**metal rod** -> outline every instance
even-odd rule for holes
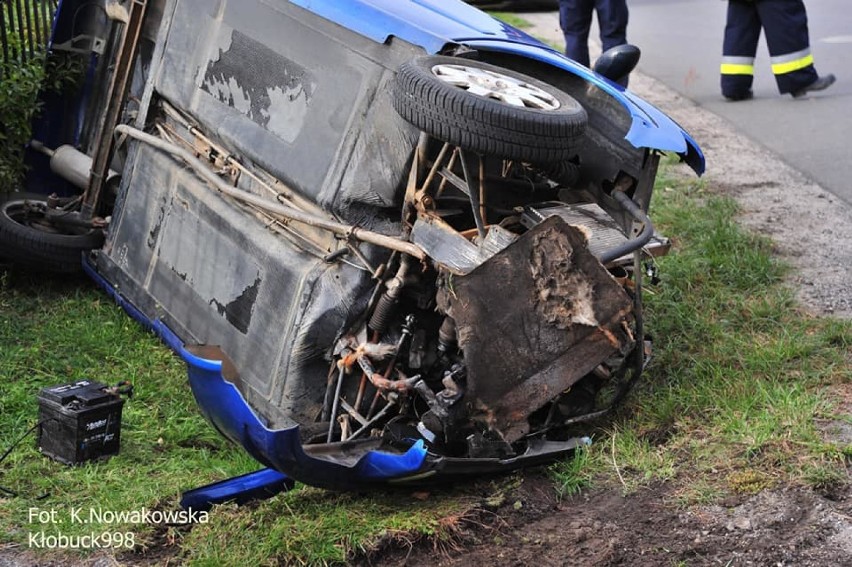
[[[458,156],[459,151],[458,148],[454,148],[449,161],[445,170],[451,172],[454,166]],[[443,178],[440,183],[436,195],[438,197],[442,195],[446,187],[447,179]]]
[[[425,167],[429,144],[431,139],[429,135],[421,131],[416,148],[416,159],[413,165],[417,167],[415,179],[423,176],[423,168]]]
[[[378,403],[381,398],[381,391],[377,389],[372,400],[369,408],[367,414],[367,420],[371,419],[375,411],[378,406]]]
[[[332,400],[332,393],[335,388],[335,383],[334,379],[335,373],[335,365],[333,362],[330,366],[327,378],[327,384],[322,407],[321,416],[321,421],[327,421],[330,415]]]
[[[366,390],[366,386],[368,377],[366,372],[362,372],[362,375],[360,380],[359,387],[356,397],[354,407],[360,411],[364,394]],[[369,342],[373,343],[377,343],[380,337],[379,333],[374,331],[371,336]]]
[[[299,210],[293,207],[268,200],[235,188],[224,182],[201,161],[186,149],[126,125],[120,125],[114,131],[119,134],[123,134],[180,158],[192,167],[198,174],[209,182],[219,191],[238,200],[255,206],[266,211],[309,225],[407,254],[421,260],[426,258],[425,252],[417,245],[389,236],[323,218],[317,215]]]
[[[46,41],[46,36],[43,32],[43,20],[40,16],[39,6],[40,6],[42,0],[35,0],[33,8],[33,28],[35,32],[37,46],[38,45],[40,49],[43,45],[43,37]]]
[[[327,443],[332,442],[334,429],[334,425],[336,421],[339,408],[340,395],[342,388],[343,379],[345,372],[345,366],[341,365],[338,376],[334,397],[331,415],[329,421],[329,427],[327,435]]]
[[[407,326],[403,326],[402,334],[398,340],[394,353],[383,373],[382,376],[385,380],[389,380],[391,374],[395,368],[400,352],[407,338],[411,336],[411,332]],[[374,396],[367,413],[367,419],[369,420],[377,408],[378,402],[381,396],[381,390],[377,389]]]
[[[225,148],[219,145],[202,132],[169,103],[164,101],[160,104],[167,115],[186,128],[194,136],[213,149],[222,156],[225,163],[239,169],[241,173],[246,175],[272,194],[288,199],[292,199],[291,191],[289,187],[281,187],[288,192],[277,190],[270,185],[263,179],[241,163]],[[294,202],[290,205],[299,208]]]
[[[30,7],[29,3],[25,3],[24,8],[24,16],[26,25],[25,29],[26,37],[26,42],[29,53],[29,58],[33,59],[35,55],[35,47],[36,43],[33,36],[32,18],[30,12]]]
[[[650,219],[638,206],[635,202],[622,191],[613,191],[612,196],[621,207],[632,217],[637,221],[643,224],[643,229],[637,237],[608,250],[601,255],[599,260],[602,264],[606,264],[629,253],[639,250],[652,238],[654,231],[654,227]]]
[[[393,402],[389,402],[386,406],[383,407],[381,411],[377,414],[364,425],[359,429],[352,433],[347,439],[351,440],[359,436],[383,418],[394,404]]]
[[[129,20],[125,26],[116,56],[114,73],[106,94],[107,105],[95,145],[96,151],[92,168],[89,187],[85,190],[81,211],[83,217],[89,218],[95,214],[103,187],[106,182],[115,143],[112,133],[120,118],[132,76],[136,55],[147,6],[147,0],[131,0]]]
[[[7,27],[5,14],[7,5],[5,1],[0,1],[0,42],[2,42],[3,56],[3,65],[0,65],[0,79],[5,71],[5,66],[10,62],[9,47],[9,40],[7,36],[6,27]]]
[[[53,32],[54,18],[55,14],[52,1],[44,1],[42,4],[42,13],[46,27],[45,42],[45,46],[49,47]]]
[[[357,245],[348,241],[346,244],[347,248],[351,251],[371,274],[376,274],[376,269],[371,265],[369,261]]]
[[[358,391],[356,395],[355,403],[355,407],[360,409],[366,389],[367,381],[367,374],[363,371],[360,379]]]
[[[17,33],[21,43],[19,47],[19,56],[22,62],[25,62],[27,58],[26,55],[26,50],[24,47],[23,26],[24,28],[22,11],[21,0],[15,0],[17,22],[18,26]]]
[[[479,155],[479,207],[480,214],[484,226],[488,225],[487,219],[485,199],[485,161],[483,156]]]
[[[349,416],[356,420],[359,424],[364,425],[367,423],[367,420],[353,407],[346,402],[345,399],[340,399],[340,404],[344,411],[346,411]]]
[[[471,203],[472,212],[479,237],[481,241],[485,239],[486,235],[485,227],[480,214],[480,208],[479,195],[478,191],[474,190],[472,182],[473,178],[468,164],[469,156],[467,152],[460,150],[460,157],[463,171]]]
[[[424,190],[427,188],[434,178],[450,147],[451,147],[449,143],[444,143],[434,163],[422,185],[420,189]]]

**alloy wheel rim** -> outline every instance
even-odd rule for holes
[[[561,103],[554,96],[540,88],[521,79],[490,70],[470,66],[455,64],[440,64],[432,67],[431,72],[441,81],[464,90],[474,95],[498,101],[513,107],[550,111],[560,109]]]

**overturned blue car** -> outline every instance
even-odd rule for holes
[[[213,426],[269,468],[308,484],[335,489],[355,489],[389,483],[423,482],[504,471],[563,457],[588,440],[574,434],[577,424],[601,416],[621,400],[641,374],[652,349],[643,329],[642,286],[648,265],[669,246],[647,215],[661,152],[676,153],[701,175],[704,157],[695,142],[670,118],[619,85],[638,55],[629,45],[603,56],[595,72],[459,0],[101,0],[62,0],[53,30],[52,49],[83,54],[87,66],[78,91],[46,102],[46,113],[28,150],[35,166],[26,188],[3,198],[0,243],[14,262],[61,272],[84,269],[138,320],[152,329],[185,359],[194,396]]]

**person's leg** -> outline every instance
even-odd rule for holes
[[[560,23],[564,36],[566,45],[565,52],[568,57],[588,67],[590,63],[588,44],[589,31],[591,24],[594,0],[559,0],[560,16]]]
[[[813,84],[819,78],[813,63],[813,58],[809,44],[809,36],[806,11],[802,0],[762,0],[756,3],[759,15],[764,28],[771,61],[772,68],[780,94],[795,93]]]
[[[733,100],[743,100],[751,97],[754,72],[754,61],[760,34],[761,24],[755,2],[744,0],[730,0],[728,4],[727,19],[724,36],[721,70],[721,90],[724,97]]]
[[[604,52],[613,47],[627,43],[626,37],[628,21],[628,8],[625,0],[596,0],[596,9],[600,31],[600,37],[602,45],[602,50]]]
[[[602,47],[602,52],[606,52],[610,48],[627,43],[626,35],[628,20],[628,11],[626,0],[595,0],[595,5],[600,31],[600,36]],[[617,80],[620,85],[626,87],[628,86],[629,76],[625,76]]]

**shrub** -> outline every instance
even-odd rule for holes
[[[25,170],[23,160],[24,147],[30,138],[32,121],[39,109],[37,96],[45,77],[44,56],[38,56],[24,64],[12,63],[1,64],[0,75],[3,79],[0,89],[0,160],[0,192],[12,191],[20,182]]]

